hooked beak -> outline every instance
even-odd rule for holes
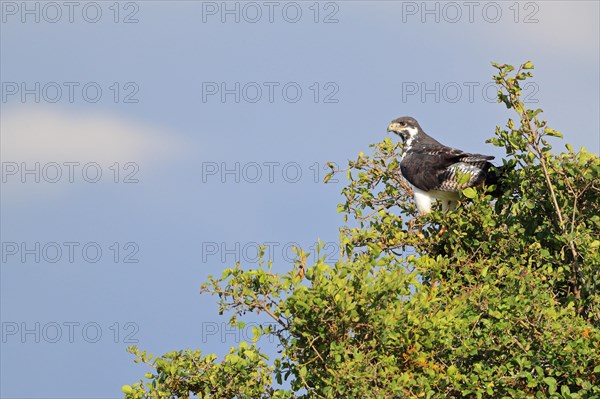
[[[393,122],[388,126],[387,130],[388,134],[390,132],[392,132],[400,136],[401,137],[403,137],[402,133],[402,128],[399,123]]]

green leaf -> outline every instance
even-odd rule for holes
[[[261,332],[259,328],[255,326],[253,326],[252,329],[252,333],[253,337],[252,340],[255,341],[259,339],[261,334]]]
[[[480,273],[482,277],[486,277],[488,270],[488,266],[487,266],[483,268]]]
[[[552,394],[556,392],[557,386],[557,381],[552,377],[547,377],[542,380],[548,385],[549,389],[549,393]]]
[[[544,130],[544,133],[549,136],[561,138],[563,138],[563,136],[560,132],[548,127],[547,126]]]
[[[307,374],[307,370],[306,366],[302,366],[299,371],[301,377],[305,378]]]
[[[537,108],[539,109],[533,110],[527,110],[527,115],[529,119],[533,119],[534,118],[544,110]]]
[[[477,195],[477,193],[475,189],[471,187],[469,187],[463,190],[463,195],[464,193],[465,197],[472,199],[476,197]]]

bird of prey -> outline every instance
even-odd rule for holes
[[[460,191],[468,187],[496,184],[497,180],[496,174],[490,169],[493,165],[489,161],[495,157],[468,153],[443,145],[425,133],[417,121],[411,117],[400,117],[391,122],[387,130],[400,136],[404,143],[404,153],[400,165],[400,169],[403,176],[413,187],[415,203],[420,214],[426,214],[431,212],[432,202],[437,199],[442,201],[442,208],[444,212],[455,208],[458,200]]]

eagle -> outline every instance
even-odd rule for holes
[[[393,120],[389,125],[387,130],[400,136],[404,143],[404,151],[400,166],[402,176],[412,185],[415,203],[420,214],[430,214],[433,200],[441,200],[443,212],[454,209],[457,204],[460,192],[466,188],[484,185],[496,185],[498,180],[492,164],[488,162],[495,157],[479,154],[469,153],[443,145],[425,133],[415,118],[405,116]]]

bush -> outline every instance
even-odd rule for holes
[[[548,139],[562,136],[539,118],[541,110],[526,109],[520,98],[522,82],[531,76],[532,65],[529,61],[518,68],[496,64],[499,100],[517,114],[488,141],[506,150],[506,157],[498,170],[502,175],[501,195],[496,199],[489,190],[465,189],[461,207],[445,215],[438,211],[417,218],[411,190],[399,173],[400,146],[387,139],[372,146],[372,156],[359,155],[345,170],[350,181],[343,191],[345,201],[337,209],[352,226],[342,227],[340,239],[342,259],[334,265],[324,264],[324,257],[311,266],[306,265],[307,254],[299,250],[295,269],[284,275],[273,273],[269,265],[246,271],[237,265],[203,285],[202,291],[219,295],[219,312],[229,312],[231,325],[244,326],[237,320],[248,312],[264,312],[277,322],[254,329],[255,339],[232,350],[220,363],[213,354],[204,356],[198,351],[174,351],[154,360],[134,347],[128,348],[140,361],[150,364],[156,371],[145,376],[149,379],[123,388],[127,399],[185,397],[193,395],[203,398],[549,398],[600,398],[600,200],[600,158],[584,149],[553,154]],[[255,343],[264,334],[277,336],[282,355],[270,362]]]

